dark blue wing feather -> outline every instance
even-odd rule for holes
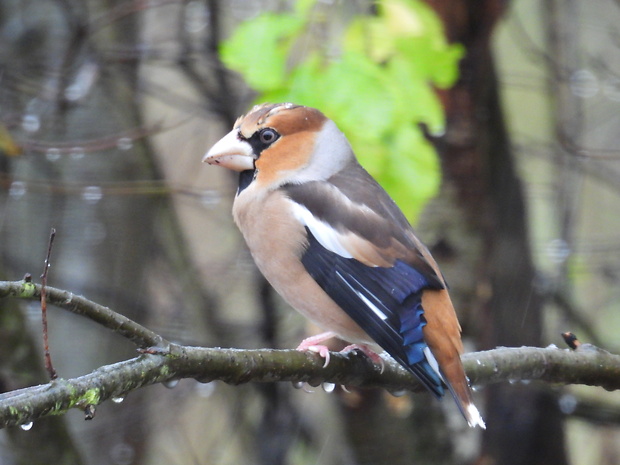
[[[301,260],[305,268],[320,286],[368,335],[397,361],[420,379],[425,386],[438,397],[444,394],[442,381],[430,365],[424,354],[425,345],[422,330],[426,323],[421,304],[421,294],[424,289],[437,288],[437,284],[404,262],[397,260],[392,268],[370,267],[354,259],[345,258],[323,247],[307,227],[309,244]]]

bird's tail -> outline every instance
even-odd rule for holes
[[[460,334],[460,327],[451,301],[447,291],[443,290],[425,290],[422,296],[422,305],[426,309],[425,314],[427,324],[424,328],[424,338],[438,364],[440,372],[445,383],[451,392],[459,409],[471,427],[479,426],[485,429],[485,424],[473,401],[472,395],[460,357],[463,350]]]
[[[484,429],[486,428],[485,423],[481,415],[473,401],[471,389],[468,384],[467,380],[460,358],[449,364],[441,368],[442,374],[447,385],[459,409],[468,423],[470,427],[479,426]]]

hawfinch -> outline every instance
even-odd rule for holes
[[[345,136],[334,123],[316,109],[286,103],[259,105],[236,121],[234,128],[208,151],[202,161],[240,172],[239,183],[233,207],[233,215],[261,272],[283,298],[304,316],[328,332],[303,341],[298,350],[315,350],[328,359],[327,347],[317,344],[336,335],[377,360],[383,350],[419,379],[435,396],[442,397],[447,386],[470,426],[486,426],[474,403],[460,358],[463,350],[459,324],[441,272],[428,250],[415,235],[410,225],[393,200],[359,164]]]

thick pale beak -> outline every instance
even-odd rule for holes
[[[222,166],[235,171],[243,171],[255,169],[254,164],[255,159],[251,145],[246,141],[239,138],[237,129],[234,129],[216,143],[206,154],[201,161],[209,164]]]

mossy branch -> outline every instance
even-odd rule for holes
[[[170,343],[158,335],[107,308],[65,291],[47,287],[47,302],[85,316],[131,340],[147,352],[133,359],[101,367],[86,375],[72,379],[57,379],[47,384],[0,394],[0,427],[25,424],[44,416],[61,414],[72,408],[80,408],[91,413],[93,407],[112,397],[121,397],[140,387],[181,378],[193,378],[203,382],[219,380],[232,384],[251,382],[305,382],[315,385],[325,382],[362,387],[381,387],[393,391],[409,390],[418,391],[423,389],[416,379],[394,362],[387,362],[383,371],[364,356],[356,353],[332,354],[330,364],[324,368],[323,361],[317,355],[290,350],[244,350],[180,346]],[[462,361],[473,385],[482,385],[505,381],[538,380],[559,384],[587,384],[613,390],[620,388],[620,357],[588,344],[582,344],[576,350],[549,348],[500,348],[488,351],[465,354]],[[0,297],[12,296],[37,300],[41,287],[32,283],[21,282],[0,282]]]

